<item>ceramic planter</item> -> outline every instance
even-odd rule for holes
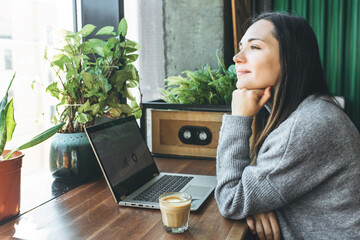
[[[14,216],[18,215],[20,208],[20,189],[21,175],[22,159],[24,155],[20,151],[15,151],[9,160],[0,161],[0,221]],[[4,150],[2,155],[4,158],[10,150]]]
[[[52,139],[50,150],[50,170],[54,178],[61,181],[76,183],[82,183],[99,176],[101,172],[95,156],[85,133],[56,133]]]

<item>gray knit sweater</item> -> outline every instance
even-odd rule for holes
[[[286,239],[360,239],[360,136],[358,131],[340,107],[326,98],[310,96],[302,102],[294,112],[287,119],[266,138],[258,154],[256,165],[250,165],[249,152],[249,139],[252,133],[251,129],[252,117],[224,115],[220,135],[217,153],[217,176],[218,184],[215,191],[215,197],[221,214],[225,217],[233,219],[242,219],[247,216],[270,211],[275,211],[281,230],[282,236]]]

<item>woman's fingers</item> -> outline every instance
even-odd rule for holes
[[[263,226],[263,222],[262,222],[260,217],[259,216],[258,214],[256,217],[255,215],[255,224],[257,235],[260,240],[267,240],[265,236],[265,234]]]
[[[273,240],[273,236],[272,227],[268,218],[264,216],[261,220],[263,226],[265,238],[267,240]]]
[[[276,216],[273,212],[269,212],[268,215],[269,215],[269,219],[272,230],[273,237],[275,237],[272,239],[276,240],[280,240],[280,228],[278,224],[278,222],[276,218]]]
[[[246,221],[248,226],[250,230],[253,234],[256,234],[255,222],[253,217],[251,216],[250,216],[246,218]]]

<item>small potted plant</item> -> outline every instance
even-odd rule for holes
[[[217,52],[218,69],[213,69],[208,65],[203,66],[201,69],[193,71],[185,71],[179,76],[171,76],[165,79],[166,85],[166,89],[159,89],[163,95],[163,100],[143,103],[142,133],[146,138],[145,120],[146,108],[153,108],[151,112],[152,131],[152,151],[154,154],[170,156],[172,155],[214,159],[216,155],[216,151],[218,136],[223,114],[230,111],[230,106],[232,98],[232,93],[236,88],[237,77],[234,64],[227,69]],[[161,111],[155,109],[171,109],[171,111]]]
[[[50,84],[46,90],[59,101],[56,108],[58,113],[55,117],[55,121],[65,122],[63,129],[55,136],[51,145],[50,156],[50,166],[53,176],[58,179],[73,181],[85,181],[99,172],[98,165],[88,140],[84,132],[84,128],[93,125],[96,119],[101,117],[116,118],[133,115],[138,118],[141,116],[141,110],[135,98],[131,93],[130,88],[139,88],[139,74],[133,63],[139,57],[135,53],[140,47],[136,42],[126,39],[127,27],[126,19],[122,18],[115,33],[113,26],[106,26],[97,31],[96,35],[106,35],[110,37],[106,41],[96,38],[86,38],[95,30],[96,26],[90,24],[86,25],[78,32],[65,31],[64,44],[50,60],[45,51],[45,58],[50,62],[50,66],[55,72],[57,80]]]
[[[4,150],[7,142],[11,140],[16,126],[16,123],[14,117],[14,113],[13,100],[8,101],[8,92],[15,76],[15,73],[4,96],[0,103],[0,207],[0,221],[18,214],[20,207],[20,175],[22,163],[22,159],[24,155],[20,150],[27,149],[40,143],[52,136],[65,124],[63,123],[59,124],[47,130],[36,136],[24,144],[12,150]]]

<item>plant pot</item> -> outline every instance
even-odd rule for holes
[[[16,151],[9,160],[0,161],[0,221],[11,217],[19,214],[20,206],[20,189],[21,175],[22,159],[24,155],[22,152]],[[5,157],[10,150],[4,150],[2,156]]]
[[[54,135],[51,143],[50,152],[50,170],[54,178],[61,181],[75,183],[82,183],[98,177],[101,173],[98,163],[85,133],[58,133]]]

